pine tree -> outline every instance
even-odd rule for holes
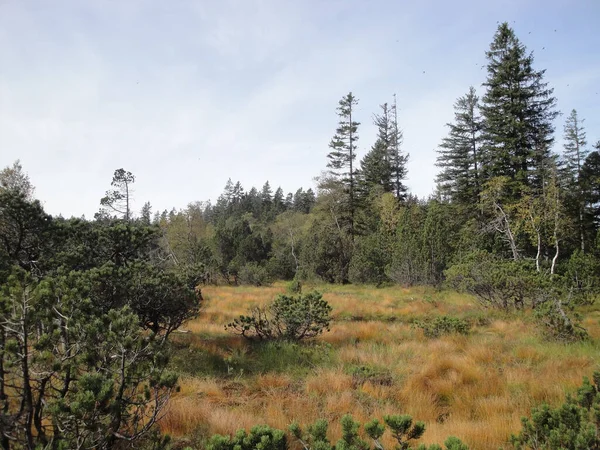
[[[582,167],[581,180],[581,184],[584,193],[585,213],[584,221],[587,232],[594,236],[600,224],[600,141],[593,146],[597,149],[589,153]]]
[[[390,113],[390,109],[387,103],[380,105],[381,110],[381,114],[374,114],[373,121],[378,128],[377,139],[369,152],[365,155],[361,161],[361,180],[364,185],[365,196],[373,186],[381,186],[384,192],[391,192],[393,183],[392,176],[392,166],[391,162],[392,156],[391,140],[392,128]]]
[[[406,200],[407,188],[403,182],[407,175],[407,170],[406,165],[410,154],[404,154],[401,149],[401,145],[403,140],[403,134],[398,125],[396,96],[394,93],[394,102],[391,107],[390,114],[389,141],[389,150],[390,154],[389,159],[391,167],[391,180],[392,190],[398,200]]]
[[[260,195],[261,200],[265,203],[266,203],[270,204],[272,200],[272,190],[270,186],[269,181],[266,181],[262,188]]]
[[[131,203],[133,190],[131,185],[135,182],[135,177],[132,173],[121,168],[116,170],[115,170],[111,184],[114,189],[107,191],[105,196],[100,201],[105,213],[109,211],[122,215],[124,220],[128,221],[132,218]]]
[[[240,181],[237,181],[235,185],[233,187],[231,193],[231,202],[236,205],[241,203],[244,197],[244,189]]]
[[[261,207],[261,217],[266,218],[270,214],[272,207],[272,190],[268,181],[266,181],[262,188],[260,193]]]
[[[364,184],[364,195],[367,195],[369,190],[375,186],[381,186],[383,192],[390,192],[392,188],[391,183],[391,166],[388,158],[389,154],[389,150],[384,141],[378,139],[368,153],[363,158],[360,163],[361,169],[360,171],[362,184]]]
[[[478,204],[481,191],[480,173],[481,167],[481,131],[482,125],[479,113],[479,101],[475,90],[472,86],[466,95],[458,98],[454,105],[455,115],[455,122],[446,124],[449,128],[449,134],[443,140],[439,150],[436,165],[442,169],[437,177],[438,189],[442,197],[461,204],[470,205]]]
[[[140,212],[140,218],[143,223],[147,225],[151,225],[152,210],[151,203],[149,202],[145,202]]]
[[[568,117],[564,126],[564,152],[563,154],[565,186],[569,195],[569,204],[573,206],[575,210],[579,232],[580,246],[582,251],[585,251],[585,231],[584,218],[585,208],[584,189],[582,185],[582,170],[584,162],[590,152],[586,148],[586,134],[583,125],[584,120],[578,118],[577,111],[573,109]]]
[[[281,187],[278,187],[273,197],[273,209],[276,215],[281,213],[285,211],[284,196],[283,191]]]
[[[284,201],[284,205],[286,209],[292,209],[294,206],[293,195],[290,191],[286,196]]]
[[[499,26],[489,50],[486,54],[488,61],[487,71],[488,75],[484,85],[487,89],[483,98],[482,113],[484,120],[484,143],[486,178],[506,176],[511,180],[531,187],[538,191],[543,190],[544,178],[552,165],[550,149],[553,143],[554,128],[552,124],[558,113],[555,109],[556,100],[553,96],[553,92],[543,80],[545,70],[537,71],[533,69],[533,54],[526,54],[526,49],[506,22]]]
[[[8,190],[15,191],[24,195],[27,200],[32,201],[35,189],[32,184],[27,174],[23,170],[20,160],[16,160],[11,167],[9,165],[0,171],[0,192],[3,190]]]
[[[359,101],[350,92],[340,100],[337,110],[339,118],[339,124],[335,134],[329,145],[331,151],[327,156],[329,160],[327,167],[332,169],[332,173],[344,186],[347,197],[347,207],[349,215],[349,222],[350,232],[353,233],[354,223],[354,218],[356,207],[356,183],[357,171],[354,164],[356,156],[356,142],[358,139],[357,129],[360,124],[353,119],[354,110]]]

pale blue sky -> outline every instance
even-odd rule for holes
[[[265,0],[52,0],[0,0],[0,167],[19,158],[37,188],[36,194],[51,214],[93,216],[116,168],[122,167],[136,174],[136,209],[149,200],[156,209],[179,208],[194,200],[216,199],[228,178],[241,181],[244,187],[261,186],[265,180],[288,191],[313,186],[313,179],[326,165],[327,146],[336,126],[335,108],[339,99],[350,90],[359,98],[360,158],[373,143],[372,113],[397,93],[405,150],[410,153],[408,184],[413,193],[425,197],[434,191],[435,149],[446,132],[444,124],[453,118],[452,104],[473,85],[482,93],[484,55],[499,21],[508,21],[535,58],[535,68],[547,69],[546,80],[554,87],[560,110],[566,114],[575,107],[584,118],[590,144],[600,138],[600,0],[499,1]],[[557,120],[557,148],[559,148],[564,116]]]

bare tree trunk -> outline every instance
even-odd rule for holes
[[[532,227],[536,234],[537,244],[537,251],[535,260],[536,262],[536,271],[539,273],[541,270],[540,265],[541,255],[542,245],[541,238],[541,234],[539,228],[535,226],[535,223],[533,215],[530,210],[530,219],[532,226]]]
[[[500,211],[502,217],[505,224],[505,228],[504,230],[511,249],[513,256],[513,258],[516,262],[519,258],[519,256],[514,235],[511,229],[509,220],[508,216],[503,209],[499,203],[495,203],[496,208]]]
[[[299,262],[297,257],[295,253],[295,247],[294,236],[292,231],[290,228],[289,232],[291,243],[291,253],[293,258],[295,262],[295,276],[298,272],[299,268]]]
[[[354,153],[353,144],[352,117],[352,102],[349,102],[349,147],[350,181],[350,190],[349,194],[350,198],[350,230],[351,238],[354,242],[354,210],[355,206],[354,197],[354,184],[353,163],[353,159]]]
[[[1,408],[0,413],[1,415],[6,417],[8,413],[9,403],[8,398],[6,394],[5,385],[6,381],[5,378],[6,374],[4,366],[4,355],[0,353],[0,404]],[[5,430],[2,430],[2,434],[0,436],[0,447],[4,450],[10,450],[10,442],[8,438],[5,433]],[[5,345],[5,331],[3,327],[0,331],[0,347],[4,349]]]
[[[559,240],[557,234],[557,226],[555,226],[554,236],[555,242],[555,254],[552,260],[551,269],[550,273],[554,276],[556,264],[559,256]]]

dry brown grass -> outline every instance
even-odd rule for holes
[[[322,344],[332,346],[334,358],[328,363],[303,372],[234,374],[228,377],[204,376],[185,377],[181,381],[181,390],[174,398],[161,424],[163,431],[180,437],[200,426],[209,434],[216,433],[227,434],[262,423],[284,429],[295,419],[304,425],[321,417],[330,420],[330,437],[334,440],[340,436],[339,418],[349,412],[360,422],[387,414],[407,413],[427,424],[423,443],[443,442],[449,434],[461,438],[474,449],[497,448],[505,444],[508,437],[520,429],[520,418],[541,402],[558,403],[581,382],[582,376],[591,374],[597,365],[598,341],[568,346],[543,341],[527,317],[503,317],[490,320],[488,324],[476,326],[470,336],[448,336],[432,340],[424,338],[422,332],[411,327],[406,319],[441,314],[459,315],[482,314],[474,300],[452,293],[436,293],[427,289],[348,287],[321,286],[324,297],[332,306],[335,319],[330,332],[318,339]],[[245,349],[246,343],[236,336],[229,335],[223,328],[226,323],[252,306],[263,304],[285,290],[282,284],[266,288],[211,287],[203,290],[206,300],[200,317],[184,326],[194,334],[188,341],[192,349],[226,357],[236,349]],[[585,324],[594,338],[600,336],[599,315],[594,309],[586,312]],[[363,377],[352,376],[352,368],[368,367],[381,376]]]

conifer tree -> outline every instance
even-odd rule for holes
[[[33,195],[35,190],[27,174],[23,170],[20,160],[16,160],[11,167],[9,165],[0,171],[0,191],[5,190],[15,191],[24,195],[27,200],[33,200]]]
[[[500,24],[489,50],[486,54],[488,60],[486,90],[481,108],[484,121],[484,144],[486,175],[487,179],[499,176],[507,176],[511,181],[524,184],[539,192],[543,189],[544,177],[551,166],[553,137],[554,128],[552,123],[558,113],[555,109],[556,100],[553,96],[553,91],[543,80],[545,70],[537,71],[533,69],[533,55],[526,52],[526,47],[521,43],[507,23]],[[518,193],[519,189],[516,185],[512,192]]]
[[[237,205],[241,203],[244,197],[244,189],[240,181],[237,181],[235,185],[233,187],[231,193],[231,202]]]
[[[402,130],[398,127],[397,108],[396,96],[394,93],[394,102],[391,107],[390,114],[389,141],[389,159],[391,167],[391,180],[392,190],[398,200],[406,200],[407,188],[404,183],[407,173],[406,165],[410,154],[404,154],[401,149],[403,138]]]
[[[140,218],[143,223],[147,225],[151,224],[152,211],[152,207],[150,202],[145,202],[140,212]]]
[[[594,237],[600,223],[600,141],[593,146],[597,149],[589,153],[582,167],[581,180],[581,184],[584,194],[584,201],[586,206],[585,211],[585,223],[586,231]]]
[[[364,187],[366,191],[370,190],[373,186],[381,186],[384,192],[391,192],[393,184],[392,173],[392,160],[393,154],[391,145],[392,125],[388,104],[384,103],[381,107],[381,114],[375,114],[373,120],[378,129],[377,139],[371,149],[361,161],[361,179],[365,186]]]
[[[374,186],[381,186],[384,192],[390,192],[392,188],[391,183],[391,166],[388,159],[389,154],[388,149],[384,141],[378,139],[369,152],[365,155],[361,161],[361,180],[364,185],[365,195]]]
[[[121,168],[116,170],[115,170],[111,184],[114,189],[108,190],[100,202],[106,214],[109,210],[123,216],[123,219],[127,221],[131,220],[132,215],[131,208],[131,203],[133,190],[131,185],[135,182],[135,177],[132,173]]]
[[[473,87],[471,87],[466,95],[458,98],[454,105],[455,115],[455,123],[448,123],[449,133],[443,140],[439,150],[436,165],[442,169],[437,177],[438,189],[442,197],[461,204],[472,205],[479,203],[479,197],[481,190],[480,172],[481,168],[481,131],[482,125],[479,113],[479,100]]]
[[[281,187],[278,187],[273,197],[273,209],[276,215],[281,213],[285,211],[284,196],[283,191]]]
[[[332,169],[332,173],[336,178],[344,187],[347,198],[347,204],[350,232],[353,233],[354,225],[354,218],[356,207],[356,191],[357,171],[354,162],[356,155],[356,142],[358,138],[357,130],[360,123],[354,120],[355,107],[359,103],[355,96],[350,92],[340,100],[337,110],[339,118],[339,123],[336,132],[329,145],[331,151],[327,156],[329,160],[327,167]]]
[[[584,120],[579,118],[576,110],[574,108],[566,120],[564,128],[564,150],[563,155],[565,183],[569,197],[569,203],[574,207],[576,214],[579,233],[580,246],[582,251],[585,251],[585,232],[584,219],[585,207],[584,190],[582,184],[582,171],[584,162],[590,152],[586,148],[586,135],[583,125]]]

